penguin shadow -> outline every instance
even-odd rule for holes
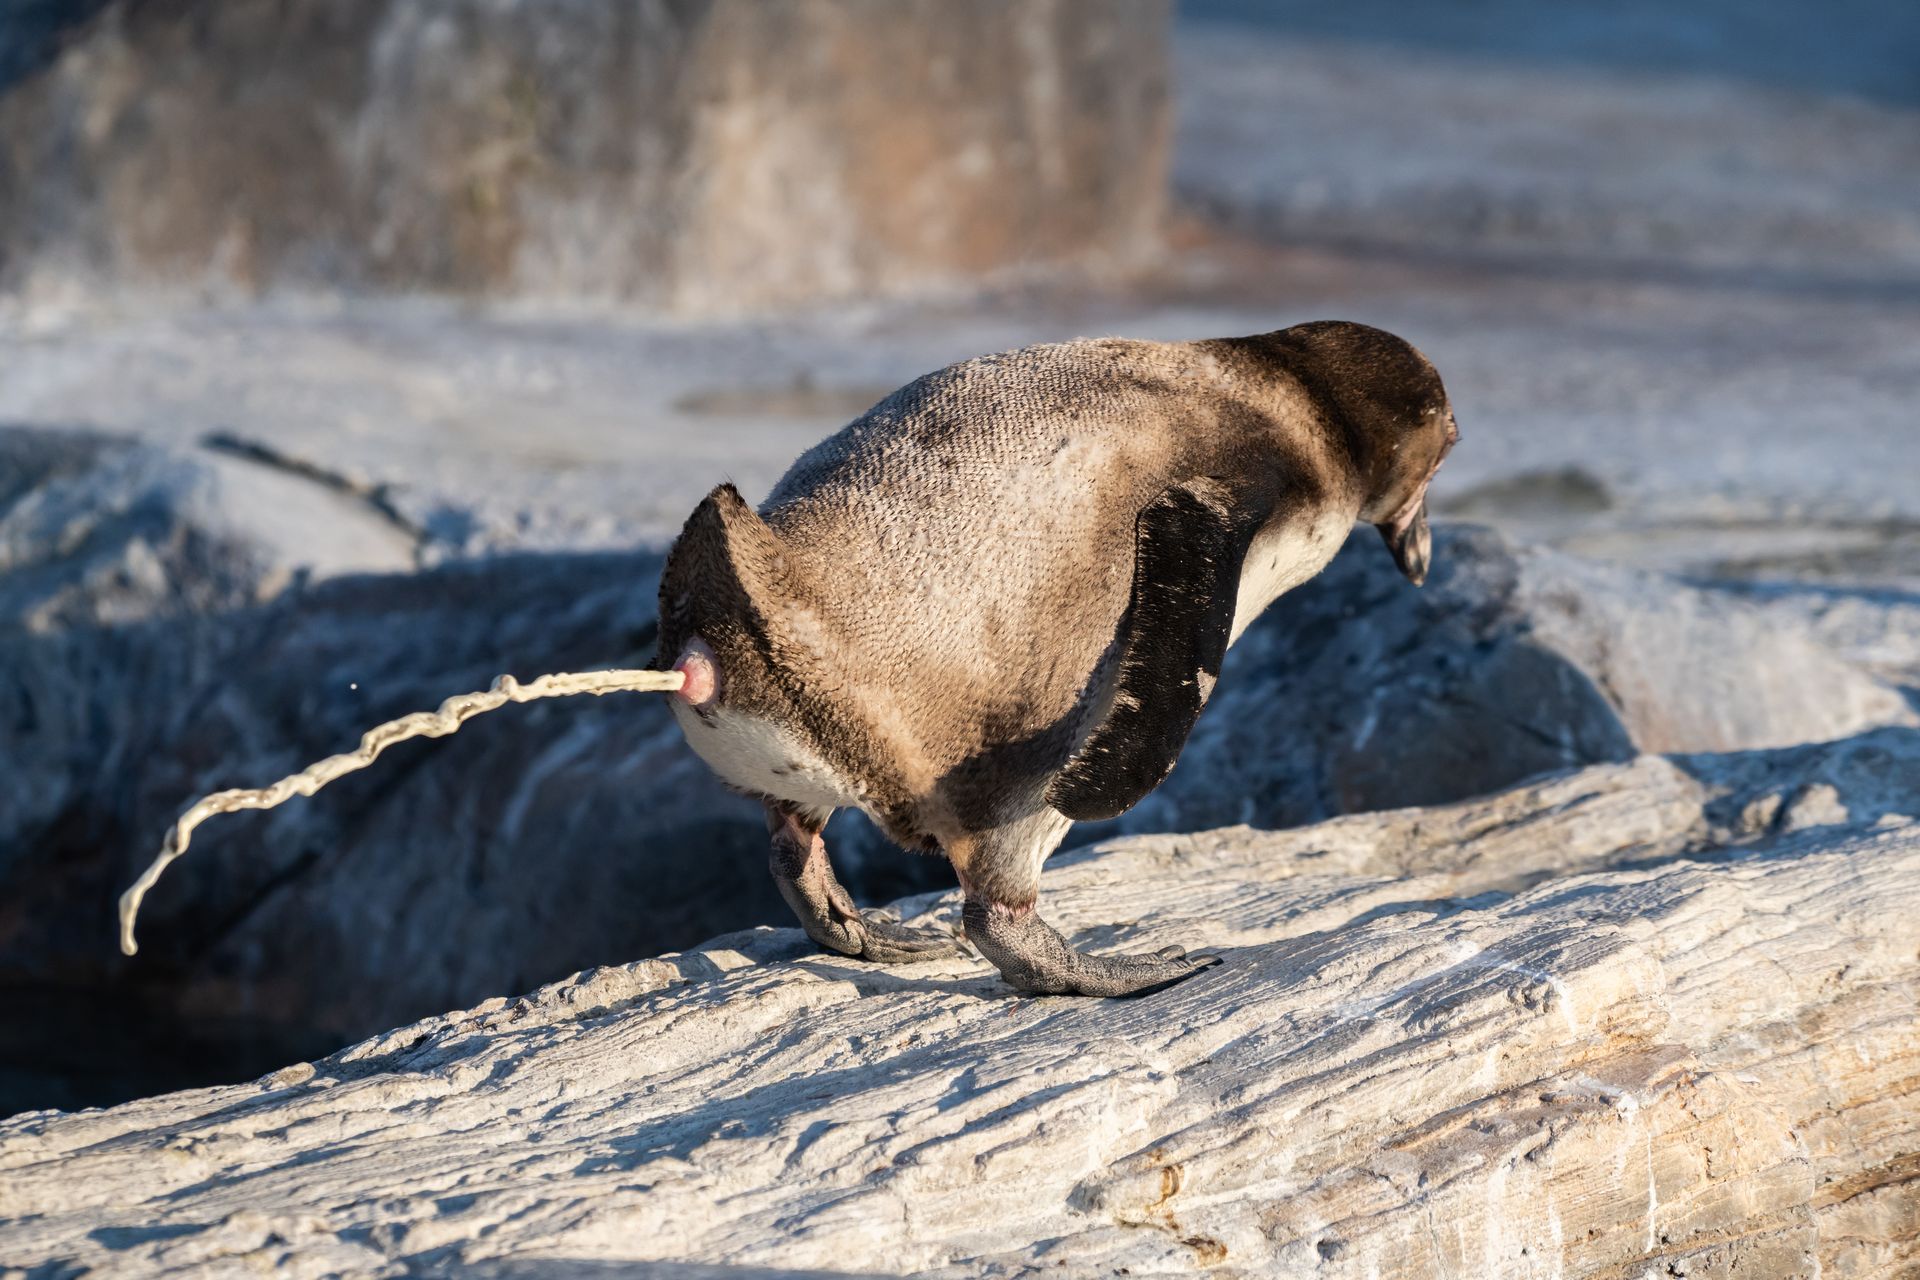
[[[862,996],[914,993],[953,996],[974,1001],[1063,1001],[1097,1007],[1111,1000],[1133,1001],[1179,986],[1215,969],[1244,948],[1200,947],[1193,954],[1209,956],[1214,961],[1193,974],[1181,975],[1121,996],[1039,995],[1013,987],[965,941],[963,933],[945,916],[908,912],[906,923],[950,927],[967,960],[978,968],[971,974],[952,974],[953,957],[908,964],[883,965],[836,955],[819,949],[795,930],[774,931],[793,935],[798,941],[777,958],[821,979],[852,983]],[[1076,948],[1098,954],[1135,953],[1154,949],[1143,940],[1130,936],[1129,925],[1094,925],[1073,932],[1068,941]],[[877,913],[899,922],[900,914],[884,908]]]
[[[825,979],[853,983],[863,996],[897,995],[909,993],[953,996],[979,1003],[1041,1002],[1049,1006],[1099,1008],[1114,1002],[1133,1002],[1196,982],[1233,964],[1233,957],[1253,949],[1241,947],[1205,947],[1193,954],[1208,956],[1213,962],[1197,970],[1118,996],[1090,996],[1067,994],[1034,994],[1009,985],[985,960],[980,973],[970,976],[939,975],[915,976],[922,965],[852,967],[865,962],[840,960],[823,954],[811,960],[794,961],[796,966]],[[929,961],[923,967],[947,962]]]
[[[908,993],[949,996],[979,1002],[1005,998],[1020,994],[1003,983],[999,974],[989,966],[974,975],[956,975],[938,966],[951,965],[952,961],[927,961],[913,964],[881,965],[859,960],[841,959],[822,953],[816,956],[791,962],[795,968],[823,980],[850,984],[863,996],[895,995]]]
[[[919,962],[889,965],[836,955],[821,949],[801,935],[802,949],[786,958],[796,968],[819,979],[851,984],[862,997],[908,993],[951,996],[977,1002],[1016,994],[1003,981],[998,972],[971,948],[958,925],[958,902],[939,903],[938,899],[948,895],[921,895],[921,906],[910,899],[904,912],[891,907],[873,909],[867,914],[896,922],[950,931],[961,955],[932,958]],[[969,973],[955,973],[955,969],[963,964],[973,967]]]
[[[949,891],[934,891],[892,906],[867,909],[866,914],[893,922],[949,930],[962,950],[961,957],[940,957],[914,963],[887,965],[845,956],[823,949],[796,927],[762,926],[723,936],[671,959],[683,982],[722,981],[739,973],[741,966],[723,963],[712,952],[732,952],[755,966],[782,965],[822,980],[850,984],[863,996],[916,992],[980,999],[1008,992],[997,972],[968,947],[957,925],[958,904]],[[977,973],[957,974],[952,971],[959,964],[979,965]]]

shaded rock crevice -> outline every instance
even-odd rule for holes
[[[214,431],[201,438],[201,445],[206,449],[243,459],[311,482],[323,488],[357,500],[413,541],[418,555],[430,538],[428,530],[405,514],[392,498],[392,485],[363,481],[290,454],[267,443],[248,439],[229,431]]]

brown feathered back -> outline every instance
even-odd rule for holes
[[[1357,459],[1354,429],[1336,402],[1289,367],[1314,355],[1254,338],[1187,344],[1097,339],[1033,347],[966,361],[913,381],[798,459],[754,515],[729,487],[711,494],[676,545],[662,587],[662,656],[668,662],[686,636],[702,634],[719,654],[725,700],[802,726],[821,755],[860,780],[870,810],[905,844],[945,838],[942,828],[990,823],[1004,798],[1032,803],[1031,789],[1010,784],[1058,772],[1100,714],[1133,579],[1137,517],[1172,484],[1208,477],[1266,526],[1285,522],[1288,512],[1336,513],[1340,538],[1366,500],[1373,459]]]

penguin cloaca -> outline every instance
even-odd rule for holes
[[[774,879],[810,938],[828,950],[889,964],[954,953],[951,934],[908,927],[860,909],[835,878],[822,831],[836,808],[859,808],[904,849],[944,854],[963,887],[965,935],[1014,988],[1033,993],[1122,996],[1160,988],[1218,961],[1175,948],[1134,956],[1078,952],[1037,911],[1040,867],[1074,823],[1122,814],[1166,778],[1216,683],[1227,648],[1270,602],[1323,569],[1358,521],[1374,525],[1403,574],[1418,586],[1430,565],[1426,489],[1459,435],[1448,396],[1433,365],[1404,339],[1354,322],[1315,322],[1255,336],[1173,343],[1100,338],[1029,347],[958,363],[910,382],[798,459],[756,511],[730,484],[713,489],[687,520],[662,572],[656,665],[683,674],[672,708],[691,746],[729,785],[765,803]]]

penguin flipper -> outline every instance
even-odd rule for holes
[[[1169,488],[1141,511],[1136,524],[1136,567],[1109,712],[1048,786],[1047,803],[1075,821],[1101,820],[1125,812],[1158,785],[1171,770],[1216,681],[1229,643],[1243,563],[1252,534],[1247,520],[1237,518],[1223,484],[1200,477]]]

